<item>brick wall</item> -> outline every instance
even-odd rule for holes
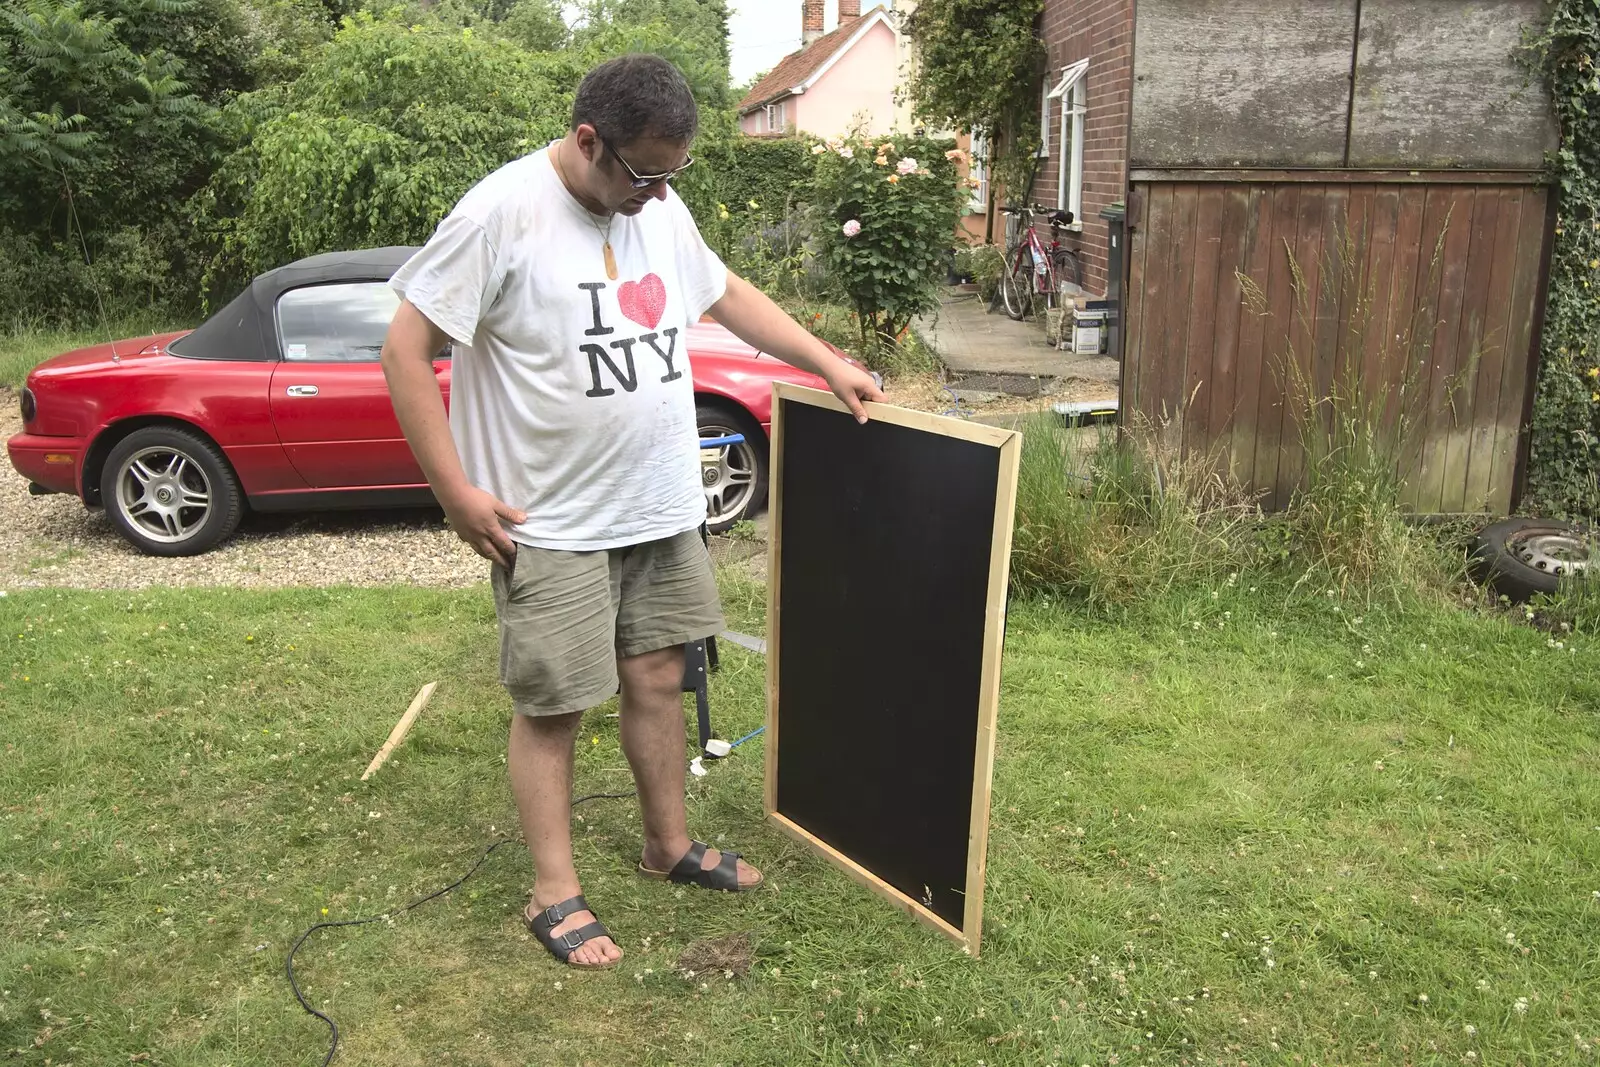
[[[1052,87],[1064,67],[1086,58],[1090,61],[1086,72],[1081,233],[1061,232],[1061,243],[1079,249],[1084,266],[1084,287],[1097,295],[1106,293],[1107,223],[1098,216],[1101,209],[1124,199],[1127,179],[1127,139],[1132,83],[1133,0],[1045,0],[1042,29]],[[1059,101],[1052,101],[1049,157],[1041,161],[1030,202],[1057,207],[1057,177],[1063,161]]]

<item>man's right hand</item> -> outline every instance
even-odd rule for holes
[[[472,486],[467,486],[440,501],[451,528],[480,555],[507,568],[512,566],[515,548],[501,521],[517,525],[527,521],[525,512],[512,508],[488,492]]]

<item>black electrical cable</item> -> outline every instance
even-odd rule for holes
[[[336,1053],[339,1037],[338,1027],[332,1019],[309,1004],[300,990],[294,973],[293,960],[299,949],[312,934],[321,929],[363,925],[388,919],[448,893],[472,877],[494,851],[504,845],[513,843],[512,839],[501,839],[489,845],[471,868],[459,879],[446,887],[408,904],[398,911],[392,911],[368,918],[320,922],[307,929],[295,942],[286,959],[286,975],[297,1000],[305,1011],[326,1023],[330,1029],[330,1049],[321,1064],[327,1067]],[[596,799],[623,799],[635,796],[636,790],[623,793],[596,793],[573,799],[571,807]]]

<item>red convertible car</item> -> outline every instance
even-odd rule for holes
[[[7,441],[9,459],[36,495],[66,493],[106,509],[120,533],[148,554],[175,556],[203,553],[232,533],[246,509],[279,511],[436,504],[394,414],[378,356],[398,300],[386,282],[415,249],[392,247],[317,255],[268,272],[194,330],[95,346],[54,357],[31,372],[20,398],[24,430]],[[701,440],[743,435],[744,442],[701,450],[710,529],[724,530],[759,507],[765,498],[772,381],[779,379],[825,389],[821,379],[753,350],[719,325],[703,320],[687,332]],[[433,364],[448,402],[451,356],[447,348]]]

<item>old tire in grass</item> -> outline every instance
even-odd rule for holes
[[[1475,538],[1471,558],[1474,577],[1498,594],[1516,602],[1524,602],[1541,593],[1555,594],[1565,579],[1585,577],[1593,550],[1592,534],[1587,528],[1555,520],[1532,518],[1511,518],[1494,523],[1482,529]]]
[[[120,534],[146,554],[171,557],[203,554],[235,531],[243,514],[244,501],[236,476],[218,448],[201,434],[174,426],[151,426],[133,431],[114,446],[106,460],[101,481],[102,502]]]

